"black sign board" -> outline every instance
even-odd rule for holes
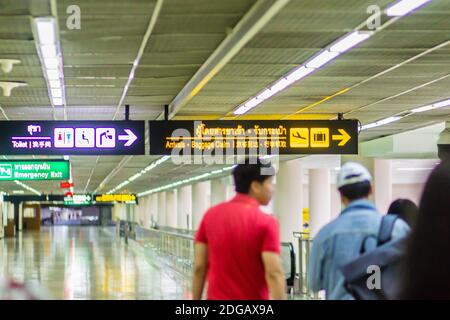
[[[255,121],[251,120],[215,120],[211,121],[149,121],[150,139],[150,155],[169,155],[232,154],[358,154],[358,120],[282,120],[278,121],[268,120]]]
[[[141,155],[145,154],[145,121],[0,121],[0,154],[5,155]]]

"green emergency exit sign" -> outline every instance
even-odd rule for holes
[[[0,181],[23,180],[65,180],[70,178],[70,166],[69,161],[63,160],[15,160],[13,161],[0,161]]]

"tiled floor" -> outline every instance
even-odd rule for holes
[[[19,280],[25,280],[39,284],[49,292],[51,298],[58,299],[184,299],[189,298],[189,280],[179,275],[162,264],[152,260],[135,250],[132,245],[128,246],[123,243],[123,238],[119,239],[114,236],[114,231],[96,227],[54,226],[56,227],[43,227],[40,232],[24,232],[16,238],[7,238],[0,241],[0,275],[8,275]]]

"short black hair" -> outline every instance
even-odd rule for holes
[[[366,198],[369,196],[371,189],[371,183],[368,181],[362,181],[364,182],[360,182],[342,186],[338,189],[341,195],[352,201],[359,199]]]
[[[256,181],[262,183],[267,179],[275,174],[275,170],[270,163],[264,163],[258,158],[246,158],[242,164],[239,164],[234,168],[232,173],[233,175],[235,186],[235,191],[239,193],[247,194],[249,193],[251,182]]]

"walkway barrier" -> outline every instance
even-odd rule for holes
[[[137,226],[136,231],[136,241],[140,243],[146,248],[150,248],[168,258],[172,267],[184,275],[190,276],[192,272],[194,252],[194,237],[188,232],[177,232],[154,229],[145,229]]]
[[[158,229],[145,229],[140,227],[136,227],[136,241],[145,247],[153,250],[168,258],[173,268],[185,275],[191,276],[194,257],[194,236],[192,231],[172,229],[170,231]],[[294,281],[296,273],[295,266],[295,253],[292,243],[281,243],[281,257],[286,275],[286,281],[291,296],[294,292]]]
[[[306,298],[311,299],[319,299],[318,294],[310,290],[308,286],[309,264],[309,259],[313,240],[309,237],[309,233],[299,232],[293,232],[294,237],[298,239],[298,265],[299,269],[297,286],[294,290]]]

